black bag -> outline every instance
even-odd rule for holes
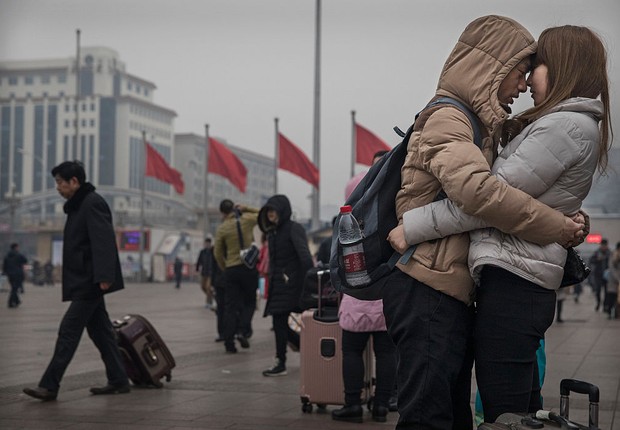
[[[248,248],[244,248],[244,243],[240,223],[239,219],[240,215],[239,211],[235,209],[236,222],[239,239],[240,247],[240,257],[245,266],[251,269],[255,268],[258,261],[259,253],[259,249],[254,243]]]
[[[305,310],[318,307],[320,299],[323,307],[327,307],[338,308],[339,300],[339,293],[333,287],[331,283],[329,271],[322,267],[314,267],[309,269],[305,276],[304,280],[302,293],[299,304],[301,309]],[[319,296],[319,285],[321,285],[320,292],[321,296]]]
[[[395,131],[404,139],[399,144],[372,166],[348,198],[345,204],[353,206],[352,212],[359,223],[364,235],[362,242],[367,272],[371,280],[366,286],[351,286],[346,281],[343,260],[343,249],[338,239],[338,226],[340,217],[334,222],[330,262],[329,266],[332,284],[336,290],[362,300],[376,300],[382,298],[382,290],[386,279],[400,259],[404,264],[414,253],[416,246],[411,246],[402,256],[394,250],[386,239],[390,231],[399,224],[396,216],[395,199],[397,193],[401,188],[401,169],[406,157],[408,143],[414,128],[413,124],[405,134],[395,127]],[[446,97],[441,97],[427,105],[424,109],[442,105],[450,105],[456,107],[468,117],[474,133],[474,143],[481,149],[482,137],[477,118],[466,106],[456,100]],[[435,200],[440,200],[446,197],[442,191]]]
[[[259,254],[259,250],[256,245],[252,244],[249,248],[243,249],[240,252],[241,259],[245,266],[251,269],[255,268],[258,260]]]
[[[564,274],[560,286],[560,288],[578,284],[584,281],[588,277],[591,272],[590,268],[583,260],[580,255],[576,252],[574,248],[571,247],[567,249],[567,257],[564,269]]]

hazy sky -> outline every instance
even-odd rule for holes
[[[280,117],[279,130],[312,158],[314,69],[315,0],[0,0],[0,60],[12,60],[68,57],[75,56],[75,29],[81,29],[81,46],[104,46],[117,50],[129,73],[157,84],[153,102],[176,111],[175,132],[204,134],[204,123],[210,124],[210,135],[225,138],[231,144],[272,156],[274,151],[274,117]],[[614,125],[619,137],[620,125],[617,101],[620,82],[620,0],[531,0],[513,1],[491,0],[322,0],[321,205],[340,206],[350,170],[351,110],[356,110],[356,120],[394,146],[399,141],[391,127],[407,128],[418,110],[433,96],[440,69],[464,27],[472,20],[487,13],[513,17],[531,31],[536,38],[545,27],[567,24],[586,25],[596,30],[606,42],[609,55]],[[280,192],[288,194],[298,215],[309,216],[311,185],[282,170],[279,174]],[[528,92],[520,97],[515,112],[532,105]],[[331,219],[331,213],[322,213],[322,219]]]

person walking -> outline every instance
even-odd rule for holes
[[[483,137],[481,151],[474,143],[474,132],[467,115],[454,106],[441,104],[425,109],[416,120],[401,174],[401,188],[396,197],[396,209],[399,219],[409,210],[431,202],[441,190],[465,210],[496,224],[506,231],[540,243],[567,242],[582,234],[583,225],[544,205],[525,193],[509,186],[488,173],[489,167],[496,155],[497,133],[508,116],[513,100],[527,89],[525,77],[530,68],[530,59],[536,48],[536,41],[525,28],[510,18],[492,15],[476,19],[466,27],[444,65],[434,98],[451,97],[465,105],[477,116]],[[472,334],[474,310],[472,305],[474,285],[467,266],[469,234],[461,234],[418,245],[413,256],[389,275],[383,293],[383,305],[388,331],[397,348],[399,361],[397,381],[398,391],[399,428],[451,429],[468,430],[474,426],[470,404],[473,355]]]
[[[611,255],[608,244],[608,239],[602,239],[599,247],[590,258],[589,261],[592,271],[589,280],[596,298],[596,305],[595,310],[598,311],[601,307],[601,300],[604,304],[605,292],[605,280],[603,275],[609,266],[609,259]],[[603,297],[601,299],[601,293]]]
[[[19,251],[19,245],[16,243],[11,243],[9,251],[4,258],[2,271],[9,280],[10,288],[8,303],[8,308],[17,308],[21,303],[18,292],[23,291],[23,283],[25,278],[24,267],[28,260]]]
[[[286,354],[289,328],[288,321],[291,312],[300,312],[299,306],[305,275],[313,265],[312,255],[309,250],[305,229],[299,224],[291,220],[292,211],[289,199],[284,195],[273,195],[261,209],[258,216],[258,224],[261,231],[267,235],[267,239],[269,255],[269,293],[265,307],[264,316],[272,316],[276,347],[276,359],[274,365],[262,372],[265,377],[286,375]]]
[[[206,237],[204,243],[204,247],[200,252],[196,264],[196,270],[201,276],[201,288],[206,297],[206,303],[205,307],[208,309],[215,310],[213,300],[214,296],[212,284],[212,278],[213,258],[212,241],[210,237]]]
[[[223,220],[216,232],[214,247],[214,255],[218,265],[223,272],[225,295],[225,312],[224,316],[225,352],[230,353],[237,353],[234,341],[236,338],[242,348],[249,348],[250,345],[248,339],[252,334],[252,319],[256,306],[256,292],[258,285],[258,273],[256,268],[249,268],[242,262],[240,254],[241,248],[240,234],[245,246],[249,246],[253,240],[253,229],[257,222],[258,209],[235,204],[229,199],[223,199],[220,204],[220,210]]]
[[[553,321],[556,303],[567,257],[566,245],[578,244],[584,235],[567,242],[546,243],[534,238],[521,238],[512,234],[503,227],[479,229],[496,223],[455,207],[461,204],[445,200],[409,211],[404,217],[404,235],[410,244],[436,239],[438,231],[442,237],[478,228],[470,234],[469,271],[477,283],[474,334],[476,377],[487,422],[493,423],[500,414],[508,412],[535,412],[542,407],[535,353],[545,332]],[[541,202],[560,212],[579,218],[581,205],[591,188],[595,171],[605,172],[611,139],[610,126],[610,102],[605,48],[599,36],[586,27],[563,26],[546,29],[540,36],[533,70],[527,80],[535,105],[504,124],[502,134],[503,150],[493,165],[492,172],[498,179],[534,196]],[[511,206],[509,199],[494,200],[498,208]],[[493,199],[485,203],[493,207]],[[558,308],[558,323],[561,317]]]
[[[180,289],[183,273],[183,262],[180,257],[175,257],[175,259],[173,265],[173,270],[175,282],[175,287],[176,289]]]
[[[64,210],[67,216],[63,237],[62,300],[71,302],[61,322],[52,359],[36,388],[23,388],[24,393],[39,400],[47,401],[56,400],[62,378],[75,353],[85,328],[100,354],[106,369],[107,383],[104,387],[91,387],[90,392],[95,395],[127,393],[131,390],[104,299],[105,294],[121,290],[124,286],[111,212],[104,198],[95,192],[95,187],[87,181],[84,168],[80,161],[65,161],[52,169],[51,173],[56,182],[56,189],[65,200]]]

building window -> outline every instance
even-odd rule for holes
[[[70,122],[69,120],[65,120],[64,123],[65,124],[65,128],[69,128],[70,126]]]
[[[136,93],[140,94],[139,93],[141,92],[141,88],[140,85],[136,85]]]
[[[9,85],[13,86],[18,84],[18,77],[14,76],[10,76],[8,80],[9,84]]]
[[[48,75],[42,75],[41,78],[41,83],[45,84],[49,84],[50,82],[50,76]]]
[[[65,94],[64,91],[59,91],[59,97],[64,97]]]
[[[69,112],[70,110],[70,106],[69,104],[65,104],[65,112]]]
[[[66,78],[67,80],[66,74],[62,73],[57,76],[58,82],[59,83],[66,83]]]
[[[93,119],[90,120],[90,125],[91,127],[95,127],[95,120]]]
[[[84,102],[84,104],[82,104],[82,109],[80,109],[84,112],[87,110],[87,106]]]
[[[32,76],[26,76],[24,80],[25,85],[32,85],[34,81]]]
[[[87,120],[83,119],[81,121],[81,125],[82,127],[86,127],[87,122],[85,121]]]
[[[132,90],[132,83],[128,81],[127,84],[127,88],[128,90]]]
[[[48,93],[47,92],[43,92],[43,97],[46,98],[48,97]]]
[[[149,90],[146,88],[144,88],[144,95],[147,96],[149,95]]]
[[[90,108],[91,111],[95,111],[96,110],[96,106],[95,103],[91,103]]]

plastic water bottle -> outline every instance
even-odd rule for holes
[[[361,241],[363,237],[361,230],[357,221],[351,212],[353,208],[349,205],[340,207],[339,237],[339,241],[343,248],[344,271],[347,283],[351,286],[363,286],[369,284],[371,280],[367,272],[363,245]]]

